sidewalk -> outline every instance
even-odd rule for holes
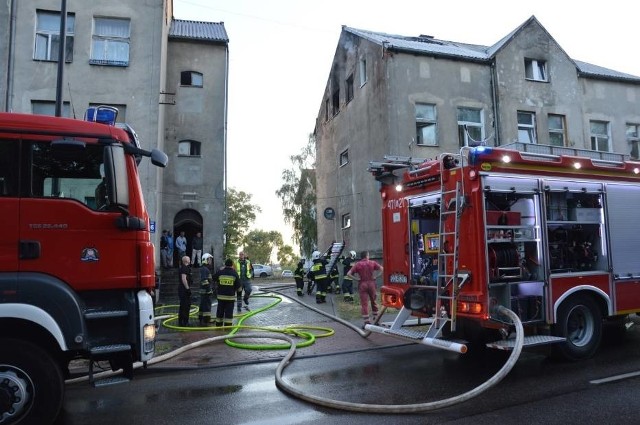
[[[275,283],[255,279],[254,290],[250,299],[251,313],[243,312],[246,317],[242,321],[242,326],[266,327],[282,329],[288,326],[299,325],[304,332],[311,332],[317,335],[328,333],[325,329],[305,329],[304,326],[319,328],[328,328],[334,331],[332,336],[318,337],[312,345],[296,349],[296,358],[371,349],[407,344],[384,335],[372,334],[366,338],[360,335],[357,331],[334,319],[342,309],[338,308],[338,303],[342,303],[342,295],[328,294],[326,303],[316,305],[314,296],[297,297],[294,283]],[[232,339],[233,343],[257,347],[257,349],[235,348],[222,341],[215,342],[189,350],[172,358],[152,365],[153,368],[164,368],[235,365],[249,362],[278,361],[287,354],[287,349],[271,349],[264,346],[287,343],[279,339],[261,338]],[[156,355],[163,355],[191,343],[230,333],[228,329],[221,330],[214,327],[204,330],[174,330],[161,325],[159,325],[156,343]],[[343,318],[358,328],[363,324],[358,313],[355,318]],[[161,294],[161,303],[165,305],[177,304],[177,300],[163,299]],[[253,333],[262,331],[254,329],[241,329],[238,333]],[[383,316],[382,321],[391,321],[396,313]],[[312,309],[319,310],[334,317],[328,317]],[[192,318],[192,325],[197,327],[197,318]],[[282,301],[278,303],[278,295],[282,295]],[[215,303],[212,313],[215,317]],[[234,325],[241,318],[234,319]]]

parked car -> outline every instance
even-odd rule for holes
[[[254,277],[266,277],[271,276],[273,275],[273,271],[271,266],[259,264],[253,264],[253,269]]]
[[[293,271],[284,269],[286,270],[282,270],[281,277],[292,277],[294,276]]]

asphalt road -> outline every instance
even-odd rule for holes
[[[138,372],[135,379],[128,384],[92,389],[83,384],[68,385],[63,412],[56,425],[115,424],[198,424],[223,422],[229,424],[372,424],[475,424],[517,423],[536,424],[638,424],[640,405],[637,394],[640,389],[640,377],[636,375],[606,383],[593,382],[601,379],[640,371],[640,324],[621,336],[617,328],[607,327],[602,348],[593,359],[576,363],[552,362],[541,352],[525,352],[506,378],[488,391],[464,403],[430,412],[398,415],[357,413],[319,406],[289,395],[278,388],[275,381],[276,361],[251,363],[234,366],[163,369],[152,369]],[[376,405],[423,403],[455,396],[470,390],[492,376],[504,363],[506,354],[490,350],[478,355],[459,355],[416,345],[381,347],[342,354],[328,354],[294,359],[283,373],[283,380],[301,392],[331,399]]]

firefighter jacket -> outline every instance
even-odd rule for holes
[[[213,277],[213,279],[216,283],[217,289],[217,299],[220,301],[236,301],[236,294],[242,287],[238,274],[232,267],[228,266],[217,271]]]
[[[252,277],[252,265],[250,261],[251,260],[237,260],[235,263],[235,270],[239,277],[243,280],[250,280]],[[245,272],[243,276],[242,270],[244,266],[245,270]]]
[[[356,261],[354,258],[348,257],[349,258],[345,258],[342,260],[342,264],[344,267],[343,272],[344,279],[348,280],[352,280],[352,278],[347,275],[347,274]]]
[[[208,295],[212,294],[212,285],[211,287],[212,278],[211,273],[208,267],[204,266],[200,268],[200,295]]]
[[[327,264],[326,260],[322,259],[313,260],[313,263],[309,270],[308,274],[308,278],[316,282],[319,280],[327,278],[326,263]]]
[[[298,265],[294,272],[294,277],[297,279],[303,279],[304,277],[304,271],[303,264],[298,264]]]

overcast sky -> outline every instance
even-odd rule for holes
[[[478,1],[388,0],[174,0],[174,18],[224,23],[229,39],[230,65],[229,76],[228,159],[229,187],[249,192],[262,210],[253,228],[281,231],[286,243],[290,243],[291,230],[283,223],[280,202],[274,193],[281,185],[281,172],[290,166],[289,156],[300,152],[314,128],[342,25],[374,31],[408,36],[431,35],[440,39],[491,46],[534,15],[571,58],[634,75],[640,76],[639,23],[640,3],[626,0],[612,0],[597,4],[568,0],[537,0],[533,1],[495,0]]]

